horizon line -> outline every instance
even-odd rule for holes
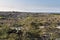
[[[48,12],[44,11],[46,12],[43,11],[37,12],[25,11],[13,11],[15,10],[11,11],[12,10],[8,11],[0,11],[1,12],[21,12],[32,13],[60,13],[60,12]]]

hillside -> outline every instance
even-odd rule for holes
[[[0,12],[0,39],[3,40],[58,40],[60,37],[60,14],[58,13],[39,13],[25,12]]]

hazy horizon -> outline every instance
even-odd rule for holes
[[[0,0],[0,11],[15,11],[28,12],[60,12],[60,1],[58,0]]]

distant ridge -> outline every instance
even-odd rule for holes
[[[57,14],[55,13],[60,14],[59,12],[26,12],[22,11],[24,12],[20,11],[0,11],[0,13],[3,12],[11,12],[16,13],[14,12],[19,13],[19,12],[22,13],[38,13],[49,14]]]

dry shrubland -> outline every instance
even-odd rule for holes
[[[60,14],[54,13],[56,14],[52,13],[51,14],[47,13],[33,13],[19,12],[1,12],[0,15],[0,39],[3,40],[54,40],[60,38],[60,27],[59,29],[60,25]],[[2,15],[2,13],[3,13],[3,14]],[[17,30],[17,28],[18,28],[18,29]],[[20,29],[19,30],[19,28],[20,28]]]

